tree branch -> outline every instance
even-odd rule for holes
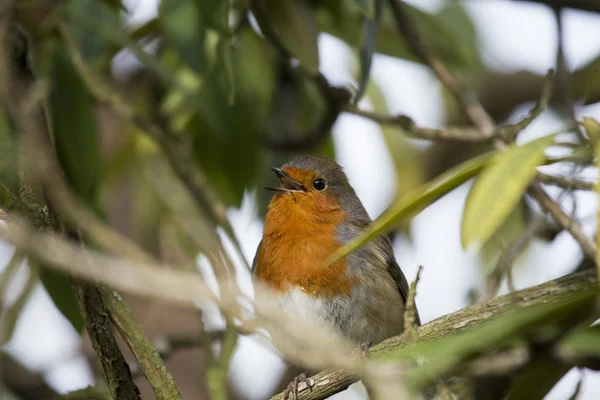
[[[494,138],[494,146],[502,151],[507,148],[506,137],[495,136],[497,129],[494,122],[478,100],[476,94],[464,87],[440,61],[432,55],[424,45],[417,30],[413,27],[411,19],[405,11],[402,0],[389,0],[399,29],[404,36],[411,50],[429,66],[441,82],[452,92],[464,109],[470,119],[480,132],[482,138]],[[547,211],[551,214],[558,224],[568,231],[579,244],[583,251],[588,257],[595,258],[595,245],[585,234],[579,224],[565,213],[560,207],[543,189],[537,180],[529,188],[530,195]],[[515,125],[513,132],[509,132],[511,138],[515,138],[519,131],[523,129],[543,110],[543,106],[548,102],[550,96],[549,85],[552,72],[550,71],[547,76],[546,86],[542,91],[539,103],[529,116],[520,123]]]
[[[562,278],[496,298],[486,303],[478,304],[438,318],[420,327],[417,341],[423,341],[444,336],[477,326],[505,312],[559,300],[569,293],[589,289],[597,285],[596,271],[587,271],[569,275]],[[340,370],[334,371],[323,371],[310,378],[315,382],[312,391],[304,390],[299,393],[298,400],[321,400],[340,392],[359,379],[355,376]],[[370,353],[374,356],[388,353],[398,348],[404,347],[406,343],[403,334],[386,340],[370,349]],[[284,400],[283,393],[274,396],[269,400]]]

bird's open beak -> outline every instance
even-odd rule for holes
[[[275,167],[270,168],[270,170],[275,173],[280,183],[280,187],[265,187],[265,189],[270,191],[287,193],[303,191],[306,192],[306,188],[300,183],[290,177],[287,173],[280,169]]]

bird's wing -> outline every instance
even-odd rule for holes
[[[252,264],[250,272],[253,277],[256,271],[256,266],[258,258],[258,255],[260,251],[262,243],[262,239],[257,247],[257,248]]]
[[[384,235],[379,238],[382,240],[385,251],[384,253],[387,259],[386,266],[388,272],[396,283],[396,284],[406,306],[409,290],[409,284],[403,272],[395,260],[393,251],[391,241],[387,235]],[[415,321],[418,327],[421,325],[419,314],[415,305]]]

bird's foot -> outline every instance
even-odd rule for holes
[[[372,342],[364,342],[359,345],[359,354],[361,357],[362,358],[370,358],[370,352],[369,348],[372,346]]]
[[[311,392],[313,389],[314,382],[307,378],[306,374],[302,373],[293,379],[291,383],[287,387],[284,393],[284,400],[288,400],[291,394],[291,400],[298,400],[299,387],[300,383],[305,383]],[[300,389],[303,390],[304,388]]]

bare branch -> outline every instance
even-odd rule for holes
[[[596,247],[592,240],[587,236],[579,224],[572,218],[564,212],[558,203],[554,200],[544,191],[539,183],[535,182],[530,187],[529,192],[539,203],[543,208],[551,214],[558,224],[568,231],[579,244],[586,255],[594,260],[596,256]]]
[[[558,186],[568,190],[582,190],[589,191],[594,190],[595,183],[577,179],[572,179],[567,177],[557,176],[546,174],[538,171],[536,178],[541,182],[550,185]]]

